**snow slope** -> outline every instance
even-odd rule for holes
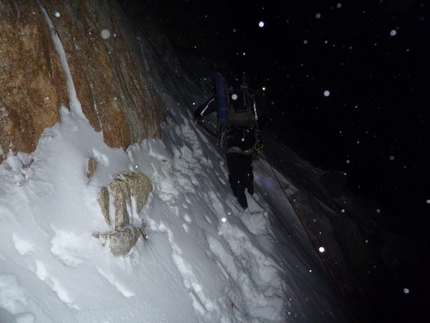
[[[216,140],[192,122],[189,112],[192,103],[203,99],[208,92],[199,86],[210,81],[184,74],[179,82],[176,76],[166,73],[161,81],[159,70],[149,70],[155,87],[168,111],[168,118],[163,126],[163,140],[148,139],[125,150],[110,148],[104,144],[102,134],[94,131],[81,113],[79,95],[73,96],[69,108],[61,107],[61,122],[44,132],[34,153],[9,155],[0,167],[0,322],[32,323],[37,322],[264,322],[346,322],[350,314],[307,237],[300,222],[286,196],[297,190],[289,180],[273,170],[264,157],[254,163],[256,194],[248,197],[250,209],[243,211],[230,192],[224,158],[218,149]],[[93,238],[92,233],[109,231],[97,201],[100,190],[122,172],[140,171],[151,179],[154,189],[141,212],[132,214],[134,223],[147,223],[147,240],[140,239],[127,257],[114,257],[102,239]],[[98,160],[98,168],[90,181],[86,176],[86,168],[90,156]],[[69,90],[73,91],[73,76],[69,74]],[[63,64],[67,75],[67,61]],[[144,50],[149,51],[143,40]],[[154,59],[151,53],[146,59]]]
[[[10,155],[1,166],[1,236],[0,305],[3,309],[1,317],[11,317],[10,322],[209,322],[287,322],[288,317],[295,317],[294,322],[309,321],[331,322],[339,313],[328,300],[333,292],[330,281],[323,274],[298,222],[264,160],[258,161],[255,166],[257,192],[254,197],[248,196],[250,208],[244,212],[230,193],[225,166],[213,143],[185,117],[180,125],[169,119],[164,126],[165,140],[146,140],[125,150],[108,148],[103,142],[101,134],[94,132],[83,117],[62,108],[62,122],[45,132],[34,154]],[[128,257],[115,258],[101,240],[92,237],[92,233],[109,230],[97,202],[99,189],[110,182],[118,173],[139,169],[150,178],[155,188],[146,207],[135,218],[148,224],[148,241],[140,240]],[[95,157],[100,164],[91,181],[87,182],[85,168],[89,157]],[[266,202],[263,195],[280,196],[273,207]],[[282,179],[287,192],[294,190],[286,179]],[[274,210],[284,209],[282,214],[274,215]],[[277,220],[283,214],[283,224]]]

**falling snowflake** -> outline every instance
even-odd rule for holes
[[[109,30],[105,29],[104,28],[101,32],[101,37],[104,39],[108,39],[110,37],[110,33]]]
[[[330,95],[330,91],[326,90],[325,92],[324,90],[324,96],[328,97]]]

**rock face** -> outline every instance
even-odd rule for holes
[[[323,174],[319,179],[321,183],[324,187],[329,197],[339,197],[343,194],[344,188],[347,182],[347,180],[346,176],[343,171],[337,170],[333,170],[331,171]]]
[[[126,17],[117,1],[113,0],[79,0],[73,1],[51,0],[40,0],[40,7],[37,1],[1,0],[0,5],[0,151],[0,163],[8,151],[32,152],[36,147],[40,136],[44,129],[52,126],[59,121],[59,109],[61,105],[69,107],[70,101],[67,84],[67,79],[52,37],[52,33],[57,33],[65,50],[67,61],[83,112],[95,130],[103,133],[105,143],[112,147],[125,147],[148,137],[161,137],[160,123],[164,117],[164,111],[145,75],[145,69],[138,44]],[[47,23],[41,7],[45,9],[55,27],[52,31]]]
[[[116,256],[126,255],[136,243],[142,234],[145,239],[146,235],[144,228],[144,222],[133,220],[133,214],[136,217],[146,203],[149,195],[153,188],[149,178],[139,172],[131,172],[133,173],[122,174],[116,179],[111,182],[109,186],[102,188],[99,197],[99,201],[105,221],[112,227],[112,231],[101,234],[94,235],[109,240],[109,245],[112,253]],[[109,208],[112,204],[113,209]]]

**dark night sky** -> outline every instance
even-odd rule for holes
[[[154,4],[174,43],[207,58],[218,58],[232,63],[236,71],[246,71],[251,87],[267,86],[267,95],[274,103],[271,109],[273,119],[268,125],[276,128],[281,140],[323,169],[341,169],[347,173],[349,189],[373,197],[404,217],[430,217],[430,193],[429,140],[430,102],[428,98],[430,70],[430,7],[428,2],[415,0],[333,1],[313,0],[231,1],[163,0]],[[264,27],[259,27],[259,21],[264,21]],[[330,96],[324,96],[324,91],[330,91]]]

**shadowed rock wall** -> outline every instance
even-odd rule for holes
[[[62,104],[69,108],[70,100],[67,85],[67,80],[52,38],[52,33],[57,33],[62,43],[82,110],[95,130],[102,131],[105,143],[113,147],[126,147],[147,137],[161,137],[160,123],[164,117],[164,110],[154,93],[147,78],[138,45],[126,17],[116,0],[78,0],[74,1],[52,0],[41,0],[40,4],[47,12],[55,27],[51,31],[38,3],[34,0],[23,1],[1,0],[0,6],[0,145],[3,155],[11,149],[15,151],[32,152],[36,147],[40,136],[44,129],[52,126],[59,121],[59,109]],[[4,158],[0,154],[0,162]]]

